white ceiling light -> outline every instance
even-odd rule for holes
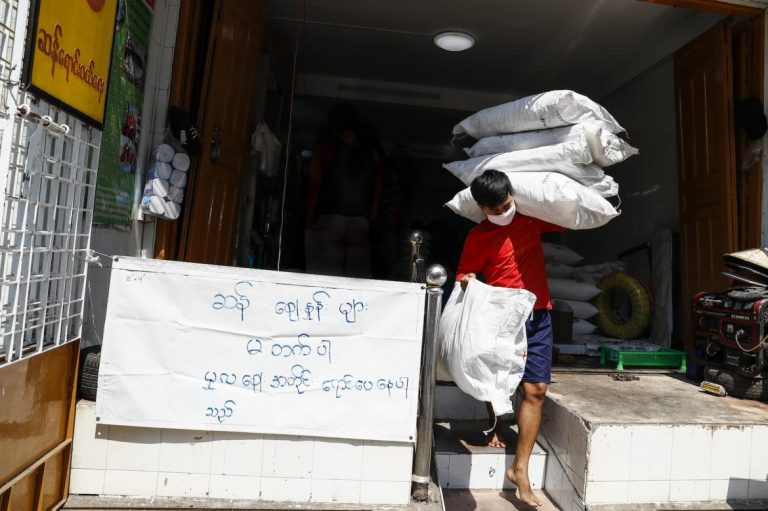
[[[434,38],[434,43],[441,48],[448,51],[464,51],[474,46],[475,41],[473,37],[466,33],[454,31],[450,31],[448,32],[444,32],[437,34]]]

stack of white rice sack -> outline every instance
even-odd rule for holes
[[[545,242],[543,245],[549,289],[552,302],[565,302],[573,312],[573,338],[594,333],[598,327],[589,320],[599,313],[598,309],[590,301],[597,297],[602,291],[595,285],[603,276],[616,271],[626,271],[626,265],[620,261],[582,266],[583,257],[571,249],[561,245]]]
[[[155,151],[152,165],[150,167],[144,189],[141,205],[142,210],[146,213],[170,220],[175,220],[179,218],[190,166],[190,158],[185,152],[176,150],[173,146],[167,143],[161,143]]]
[[[544,93],[483,110],[465,119],[453,128],[454,137],[468,135],[479,140],[467,152],[471,159],[449,163],[443,166],[467,185],[487,168],[506,172],[512,182],[517,209],[521,213],[571,229],[587,229],[602,226],[620,213],[607,199],[618,195],[618,185],[602,168],[618,163],[639,152],[616,134],[625,131],[606,110],[588,98],[572,91],[560,90]],[[446,205],[456,213],[479,223],[485,218],[467,188],[459,193]]]

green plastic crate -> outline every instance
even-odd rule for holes
[[[621,371],[627,366],[660,367],[679,367],[680,372],[686,372],[686,354],[681,351],[665,348],[659,350],[654,352],[638,351],[622,351],[616,348],[600,347],[600,365],[607,365],[609,362],[616,363],[616,370]]]

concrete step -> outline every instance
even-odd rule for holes
[[[480,489],[497,490],[515,488],[505,477],[506,469],[513,463],[517,436],[517,427],[506,422],[502,423],[504,439],[507,445],[506,449],[487,447],[483,430],[488,428],[488,420],[469,420],[461,421],[439,422],[435,424],[435,457],[439,481],[442,488],[451,489]],[[529,467],[529,474],[533,489],[543,489],[547,452],[537,443],[534,448]]]
[[[500,491],[496,490],[444,490],[443,494],[446,510],[453,511],[530,511],[531,507],[526,505],[517,498],[515,491],[511,490]],[[541,489],[534,492],[542,502],[542,506],[537,508],[536,511],[557,511],[561,509],[555,505]]]

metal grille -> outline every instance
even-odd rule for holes
[[[5,107],[1,114],[7,117],[8,113],[9,97],[8,83],[11,77],[11,71],[13,67],[13,54],[15,38],[15,34],[14,27],[16,26],[19,4],[18,0],[0,0],[0,104]],[[0,129],[0,138],[3,132]]]
[[[28,116],[17,115],[11,126],[10,162],[7,171],[5,197],[0,235],[0,290],[2,301],[2,324],[0,328],[0,365],[7,364],[23,357],[79,338],[81,333],[88,256],[100,137],[100,132],[93,130],[75,118],[40,101]],[[21,94],[19,102],[30,99]]]

